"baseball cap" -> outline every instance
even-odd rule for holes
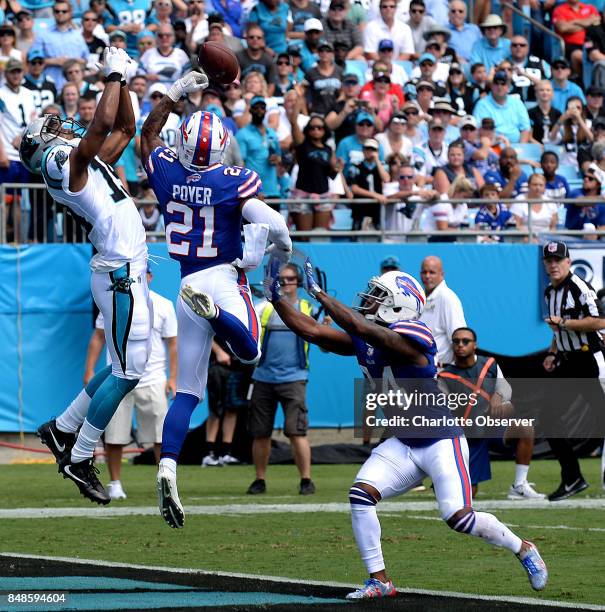
[[[304,23],[304,32],[312,31],[314,30],[319,31],[323,31],[323,26],[320,20],[316,18],[308,18]]]
[[[495,129],[495,122],[493,118],[489,117],[486,117],[482,119],[481,124],[481,128],[486,129]]]
[[[565,242],[559,241],[551,241],[543,246],[543,258],[555,257],[561,259],[570,257],[569,250]]]
[[[378,49],[379,51],[392,50],[394,49],[394,45],[392,40],[388,39],[383,39],[379,41]]]
[[[389,271],[392,270],[398,270],[400,266],[400,262],[398,257],[392,255],[386,257],[381,261],[380,266],[381,270]]]
[[[290,56],[288,53],[282,52],[278,54],[276,59],[278,61],[283,58],[284,59],[288,60],[289,63],[290,61]]]
[[[34,14],[28,9],[23,7],[15,14],[15,18],[18,19],[22,16],[31,16]]]
[[[418,61],[419,66],[420,65],[424,62],[429,61],[433,64],[437,63],[436,62],[436,58],[430,53],[423,53],[420,57]]]
[[[356,84],[360,83],[359,82],[359,76],[353,73],[347,73],[343,75],[342,79],[343,83],[352,82]]]
[[[450,65],[450,73],[453,71],[457,71],[463,73],[463,70],[460,64],[456,62],[452,62]]]
[[[566,58],[564,57],[556,57],[551,64],[552,68],[558,65],[563,65],[563,66],[568,68],[569,64]]]
[[[356,124],[359,124],[364,121],[368,121],[374,125],[375,121],[373,115],[365,111],[362,111],[357,114],[356,120]]]
[[[330,42],[325,39],[321,39],[318,44],[317,49],[318,51],[322,49],[327,49],[331,51],[335,51],[333,46]]]
[[[368,138],[370,139],[366,139],[363,143],[363,148],[370,148],[375,150],[379,150],[379,144],[377,140],[372,138]]]
[[[502,70],[495,72],[493,79],[493,83],[495,83],[498,81],[506,83],[510,82],[509,81],[508,76],[506,72]]]
[[[15,70],[23,70],[24,68],[23,63],[19,60],[15,58],[10,58],[7,63],[4,71],[8,73]]]
[[[109,34],[109,40],[111,40],[115,38],[121,38],[126,41],[127,37],[126,33],[121,30],[115,30]]]
[[[416,90],[421,89],[419,88],[425,87],[429,88],[434,92],[436,88],[434,83],[430,81],[424,80],[420,80],[416,85]]]
[[[31,62],[36,59],[45,59],[45,55],[43,53],[40,49],[33,49],[28,52],[27,57],[27,62]]]
[[[602,96],[604,95],[604,91],[600,88],[595,86],[591,86],[586,90],[586,94],[592,96]]]
[[[331,10],[338,9],[345,9],[345,3],[341,0],[332,0],[332,1],[329,6],[330,11]]]
[[[452,114],[456,114],[455,110],[450,104],[450,103],[444,100],[442,100],[435,103],[433,107],[428,110],[431,115],[434,111],[441,110],[446,111]]]
[[[137,42],[143,39],[144,38],[155,38],[155,33],[150,30],[145,29],[138,33],[136,37],[137,41]]]
[[[390,83],[391,79],[390,74],[386,72],[378,72],[374,74],[373,75],[373,80],[383,79],[387,79]]]
[[[287,53],[291,56],[300,56],[301,54],[301,48],[299,44],[295,43],[294,44],[290,44],[287,48]]]
[[[605,117],[597,117],[592,123],[592,128],[595,129],[605,129]]]
[[[461,120],[458,127],[462,128],[466,126],[471,126],[475,128],[479,127],[478,126],[477,121],[475,117],[471,115],[465,115]]]
[[[150,86],[148,92],[148,96],[150,97],[155,93],[162,93],[160,94],[165,95],[167,94],[167,90],[166,86],[162,83],[156,82]]]
[[[262,104],[266,106],[266,101],[264,97],[259,95],[252,97],[251,101],[250,102],[250,107],[252,107],[258,104]]]

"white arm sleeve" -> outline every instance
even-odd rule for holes
[[[508,382],[504,377],[502,372],[499,366],[497,364],[497,376],[495,388],[495,392],[502,396],[503,401],[510,401],[512,397],[512,388]]]
[[[269,240],[277,245],[284,250],[291,251],[292,245],[287,226],[285,221],[281,214],[275,211],[262,201],[255,198],[251,198],[244,203],[242,207],[242,215],[244,219],[252,223],[265,224],[269,227]]]

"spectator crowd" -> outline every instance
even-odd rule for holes
[[[0,0],[0,183],[37,183],[20,162],[18,152],[21,131],[34,117],[48,113],[79,121],[85,127],[92,119],[103,85],[98,61],[107,45],[125,48],[134,61],[128,82],[139,129],[147,115],[174,81],[198,64],[199,46],[206,41],[222,42],[236,53],[241,69],[239,78],[228,86],[213,82],[207,90],[180,100],[160,135],[168,146],[174,146],[178,125],[187,114],[201,108],[219,114],[232,136],[225,163],[250,167],[261,176],[265,199],[297,201],[283,206],[294,229],[381,229],[399,233],[388,238],[400,242],[410,230],[423,230],[435,240],[454,240],[458,228],[478,228],[483,242],[503,241],[502,229],[525,229],[529,240],[558,227],[585,231],[585,237],[596,238],[593,231],[605,228],[605,204],[598,203],[605,186],[605,13],[579,1],[531,3],[531,17],[553,29],[554,38],[528,25],[487,2],[475,2],[473,16],[462,0],[179,0]],[[39,210],[49,199],[6,188],[5,199],[14,241],[53,240],[58,230],[51,215]],[[115,168],[132,195],[148,202],[150,196],[139,159],[139,130]],[[141,216],[147,230],[161,231],[161,218],[152,202],[141,206]],[[486,201],[482,207],[464,201],[476,198]],[[363,198],[364,203],[338,203]]]

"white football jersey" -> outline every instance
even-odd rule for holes
[[[0,136],[6,155],[10,161],[20,161],[19,153],[12,143],[17,137],[21,135],[24,129],[29,123],[35,119],[37,115],[34,97],[31,91],[21,86],[18,92],[13,91],[9,86],[5,85],[0,88]]]
[[[46,151],[42,158],[41,171],[49,192],[56,201],[67,206],[77,215],[84,218],[91,227],[88,232],[88,237],[98,252],[91,260],[91,270],[98,272],[108,272],[116,269],[128,262],[139,260],[145,265],[147,249],[145,232],[136,206],[112,168],[96,156],[88,166],[88,180],[84,188],[78,192],[69,191],[70,155],[72,148],[68,145],[57,145]]]

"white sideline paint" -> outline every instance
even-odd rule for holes
[[[65,518],[81,517],[96,518],[108,518],[126,516],[157,515],[159,511],[156,506],[122,506],[118,503],[103,507],[26,508],[0,509],[0,519]],[[186,515],[238,515],[288,513],[313,513],[320,512],[347,513],[351,510],[349,503],[299,504],[247,504],[208,505],[185,505]],[[504,500],[479,500],[474,503],[474,509],[481,510],[553,509],[605,509],[605,498],[582,498],[552,503],[544,500],[528,501]],[[434,511],[438,509],[435,501],[419,501],[401,502],[383,501],[378,506],[380,512],[421,512]]]
[[[63,562],[107,568],[113,567],[118,568],[152,570],[180,574],[214,576],[284,583],[289,584],[356,589],[360,585],[327,581],[301,580],[294,580],[290,578],[250,574],[225,572],[196,569],[154,566],[107,561],[65,557],[44,556],[5,552],[0,554],[1,557]],[[495,596],[456,592],[420,589],[396,588],[399,593],[451,598],[474,599],[485,601],[493,601],[525,604],[533,606],[547,606],[567,609],[605,611],[605,606],[575,602],[564,602],[526,597],[506,596]]]

